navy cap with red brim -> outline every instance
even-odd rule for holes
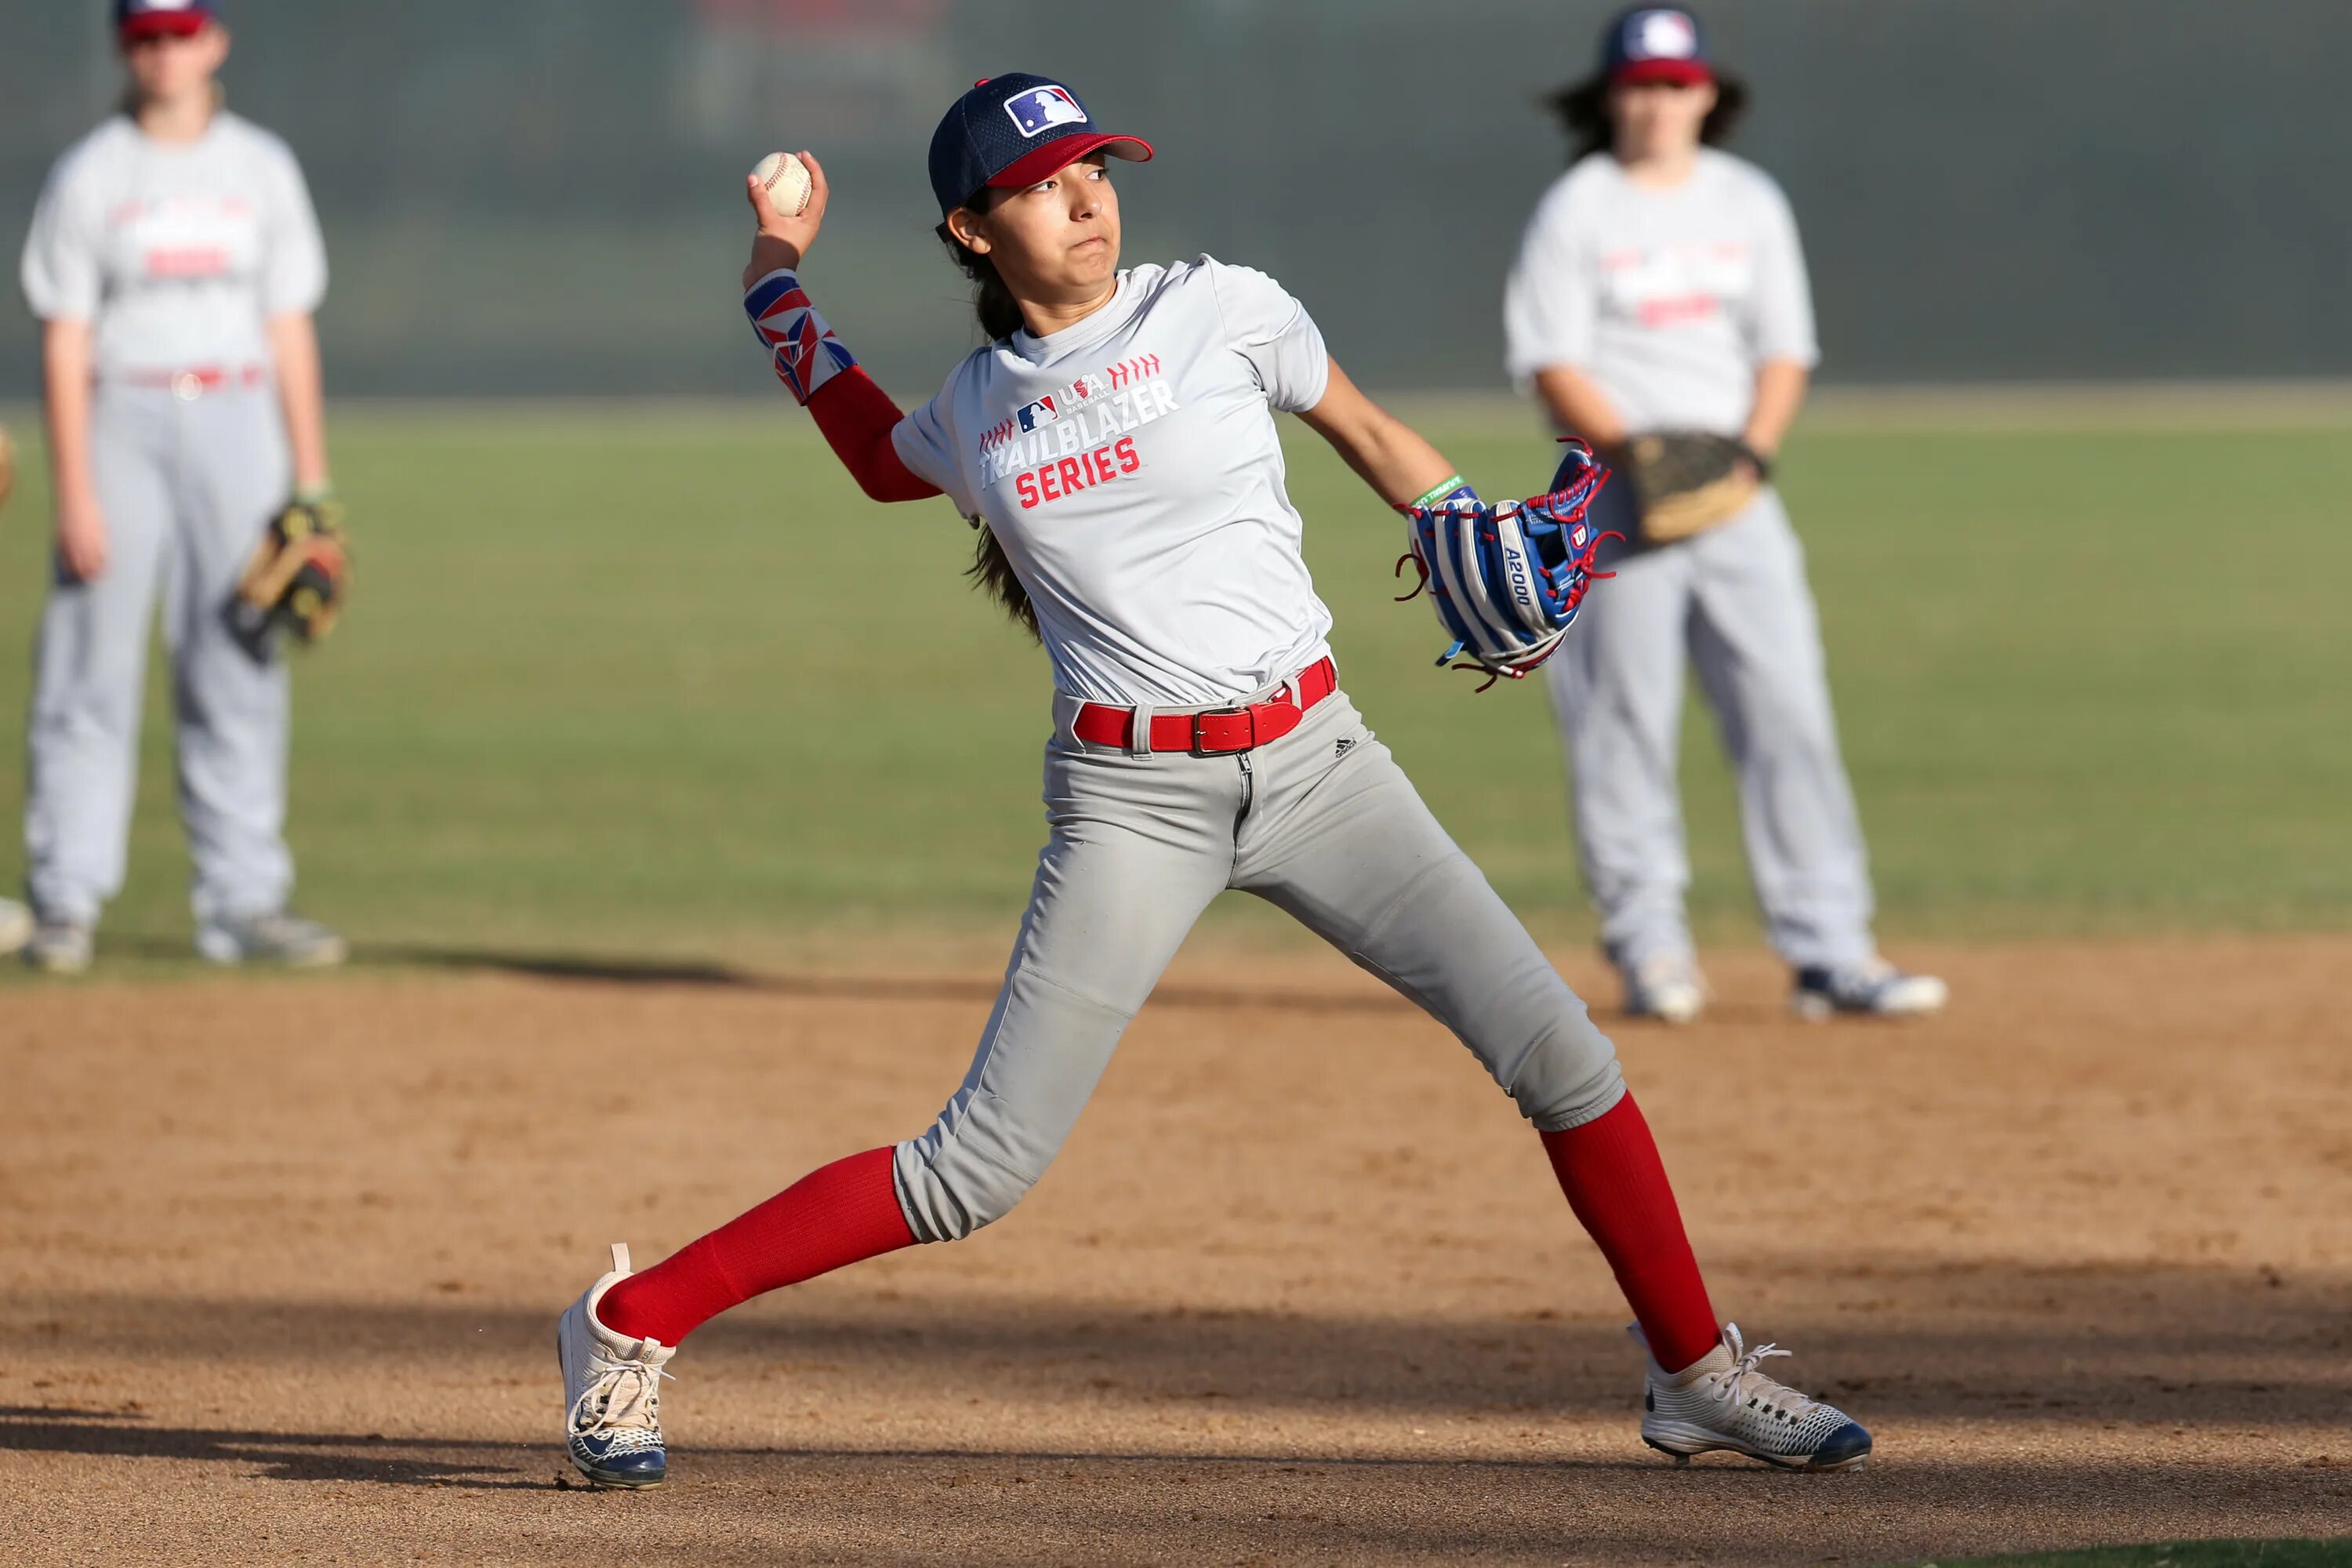
[[[112,12],[119,37],[124,40],[158,36],[193,36],[221,18],[218,0],[116,0]]]
[[[953,104],[937,127],[929,148],[929,173],[943,216],[988,188],[1020,188],[1039,183],[1075,162],[1098,153],[1132,161],[1149,161],[1155,153],[1141,138],[1102,132],[1076,94],[1059,82],[1024,72],[982,79]]]
[[[1613,86],[1638,86],[1662,84],[1694,86],[1712,83],[1716,79],[1711,68],[1705,62],[1689,60],[1654,59],[1630,63],[1611,73],[1609,79]]]
[[[1677,5],[1634,5],[1617,14],[1602,36],[1600,64],[1602,75],[1612,86],[1635,86],[1657,83],[1696,85],[1715,81],[1706,33],[1695,13]]]
[[[1002,188],[1022,188],[1044,181],[1064,168],[1098,152],[1129,161],[1149,162],[1155,154],[1150,142],[1136,137],[1095,133],[1063,137],[1034,150],[986,181],[988,186]]]

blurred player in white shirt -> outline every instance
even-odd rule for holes
[[[1770,940],[1796,973],[1792,1005],[1801,1016],[1930,1013],[1946,1001],[1942,981],[1898,973],[1876,952],[1866,851],[1836,738],[1815,611],[1798,541],[1777,491],[1767,485],[1741,516],[1684,542],[1625,553],[1549,668],[1550,688],[1572,773],[1573,816],[1581,864],[1632,1012],[1685,1024],[1706,1000],[1684,905],[1690,873],[1678,801],[1676,756],[1686,660],[1717,712],[1738,779],[1745,847]],[[1596,75],[1556,100],[1582,148],[1532,215],[1506,295],[1508,368],[1517,384],[1537,394],[1558,426],[1611,457],[1644,432],[1698,431],[1738,438],[1769,462],[1799,412],[1818,353],[1804,261],[1789,204],[1769,174],[1717,148],[1745,102],[1744,89],[1714,71],[1697,18],[1678,6],[1633,6],[1610,23]],[[1636,536],[1627,486],[1605,490],[1594,522]]]
[[[159,600],[173,674],[180,806],[190,846],[198,952],[215,963],[266,962],[309,967],[341,962],[344,945],[331,932],[287,912],[294,869],[284,837],[289,695],[287,670],[273,650],[242,647],[223,616],[240,573],[282,504],[330,495],[314,316],[327,283],[323,245],[298,163],[281,140],[223,109],[215,78],[230,47],[216,0],[115,0],[115,22],[131,84],[125,108],[66,153],[47,182],[23,252],[21,284],[41,322],[57,527],[56,575],[41,626],[29,721],[26,806],[27,887],[37,923],[25,952],[35,966],[68,973],[89,966],[101,906],[121,888],[133,795],[149,617]]]

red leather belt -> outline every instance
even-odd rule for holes
[[[1150,721],[1150,752],[1183,752],[1200,755],[1222,755],[1245,752],[1277,740],[1297,727],[1307,712],[1337,690],[1336,666],[1328,657],[1301,672],[1282,695],[1264,702],[1209,711],[1154,714]],[[1076,738],[1090,746],[1133,751],[1135,709],[1086,702],[1080,708],[1071,726]]]
[[[126,384],[147,389],[170,390],[184,400],[235,387],[253,388],[262,385],[268,379],[267,370],[259,364],[239,366],[202,365],[175,370],[133,370],[123,373],[120,378]]]

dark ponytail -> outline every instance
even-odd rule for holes
[[[1595,153],[1612,149],[1614,129],[1607,109],[1608,79],[1599,73],[1558,89],[1545,100],[1571,139],[1571,163]],[[1748,89],[1741,79],[1717,72],[1715,79],[1718,100],[1703,122],[1700,136],[1701,144],[1716,148],[1727,144],[1749,104]]]
[[[982,331],[992,340],[1003,340],[1024,329],[1026,323],[1016,300],[989,258],[961,243],[943,222],[936,231],[955,262],[974,284],[974,307]],[[1034,607],[997,539],[985,522],[979,522],[974,559],[965,574],[1034,638],[1042,639]]]

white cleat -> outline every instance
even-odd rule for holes
[[[89,970],[94,960],[94,927],[79,921],[39,920],[22,946],[22,961],[37,971],[58,975],[78,975]]]
[[[0,898],[0,958],[20,952],[29,942],[34,932],[34,921],[30,911],[24,905]]]
[[[207,921],[201,924],[195,938],[196,952],[205,961],[228,967],[252,963],[293,969],[317,969],[341,966],[348,956],[345,940],[318,922],[283,911],[249,917]]]
[[[1790,1355],[1770,1343],[1747,1351],[1736,1324],[1727,1324],[1720,1343],[1705,1359],[1678,1373],[1668,1374],[1650,1359],[1641,1431],[1643,1442],[1685,1465],[1694,1454],[1725,1450],[1785,1468],[1831,1470],[1860,1468],[1872,1452],[1870,1433],[1834,1406],[1807,1397],[1756,1370],[1764,1358]]]
[[[1626,1012],[1629,1016],[1653,1018],[1678,1027],[1695,1022],[1704,1010],[1707,995],[1706,984],[1693,959],[1685,954],[1658,952],[1622,971]]]
[[[611,1287],[632,1273],[626,1244],[612,1246],[613,1268],[598,1279],[558,1321],[557,1346],[567,1401],[566,1447],[572,1465],[591,1481],[603,1486],[637,1489],[660,1486],[666,1479],[666,1452],[659,1423],[659,1384],[676,1350],[653,1340],[631,1340],[605,1327],[595,1318],[597,1304]]]
[[[1948,1002],[1948,986],[1937,976],[1901,973],[1884,958],[1875,956],[1862,964],[1840,968],[1811,967],[1798,970],[1791,997],[1791,1012],[1801,1020],[1822,1021],[1839,1015],[1888,1017],[1921,1016],[1940,1011]]]

